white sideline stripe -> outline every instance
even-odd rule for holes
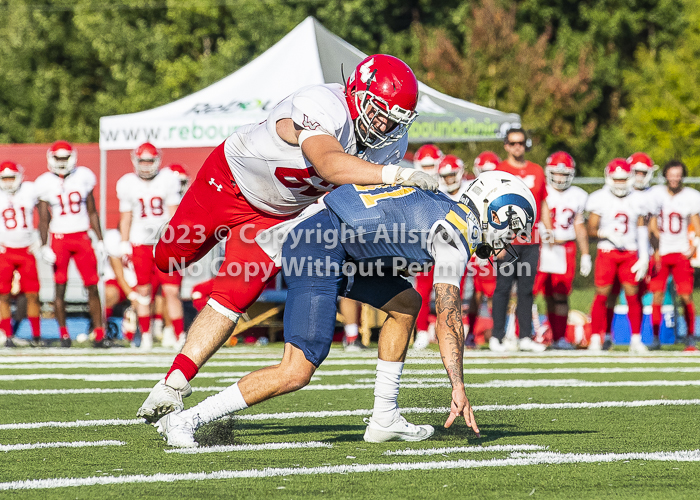
[[[542,379],[538,380],[520,379],[512,380],[497,380],[481,383],[473,383],[463,384],[467,388],[533,388],[546,387],[579,388],[622,387],[685,387],[700,386],[700,380],[677,380],[623,381],[604,381],[600,382],[571,379]],[[0,390],[0,395],[17,395],[21,396],[30,395],[53,395],[125,393],[150,393],[151,387],[145,388],[95,388],[73,389],[32,389]],[[357,384],[315,384],[304,387],[302,391],[327,391],[373,389],[375,385],[373,381],[371,383]],[[443,379],[415,379],[415,383],[401,383],[401,389],[451,388],[451,384]],[[227,386],[211,386],[209,387],[195,387],[195,390],[203,392],[216,392],[224,390]]]
[[[79,427],[108,426],[131,425],[147,423],[144,419],[132,419],[128,420],[114,419],[106,419],[104,420],[81,420],[69,422],[60,422],[54,421],[27,423],[0,424],[0,430],[36,429],[43,428],[75,428]]]
[[[680,353],[676,355],[665,355],[650,357],[631,357],[625,353],[603,357],[591,357],[585,356],[557,358],[545,356],[538,358],[523,358],[516,356],[508,358],[490,357],[475,358],[465,355],[464,362],[465,366],[474,365],[528,365],[533,364],[556,365],[579,364],[644,364],[700,364],[700,356],[693,353]],[[67,362],[63,359],[58,362],[45,362],[56,358],[48,356],[28,362],[29,358],[24,359],[0,357],[0,369],[62,369],[85,368],[169,368],[174,358],[172,354],[156,361],[140,360],[135,356],[114,361],[103,360],[98,356],[84,356],[74,361]],[[248,361],[209,361],[206,366],[211,367],[265,367],[281,360],[281,355],[272,356],[264,360]],[[327,359],[322,366],[376,366],[376,356],[365,359],[360,358],[346,359]],[[441,359],[436,357],[429,358],[407,358],[406,366],[421,365],[442,365]],[[218,353],[216,358],[221,359]]]
[[[516,405],[485,405],[473,406],[474,411],[508,411],[607,408],[620,407],[631,408],[661,406],[693,406],[700,405],[700,399],[680,400],[663,400],[656,400],[584,402],[578,403],[531,403]],[[8,430],[48,428],[68,428],[98,426],[136,425],[147,423],[142,419],[111,419],[107,420],[90,420],[66,422],[49,421],[45,422],[0,424],[0,431]],[[268,413],[235,415],[238,420],[254,421],[271,420],[284,420],[302,418],[323,418],[372,415],[373,409],[358,409],[352,410],[304,412]],[[450,408],[444,407],[429,408],[411,407],[399,409],[402,414],[449,413]]]
[[[114,446],[121,446],[126,445],[126,442],[111,440],[104,440],[100,441],[87,441],[65,442],[28,443],[26,444],[4,445],[0,445],[0,452],[5,452],[33,449],[50,448],[74,448],[91,447]]]
[[[285,443],[269,443],[257,445],[248,444],[244,445],[236,445],[175,449],[164,450],[167,453],[191,454],[210,453],[247,451],[285,450],[290,449],[321,448],[332,448],[331,443],[317,442],[313,441],[311,442]]]
[[[670,452],[609,454],[564,454],[552,452],[538,452],[530,454],[514,453],[511,458],[482,460],[465,460],[429,462],[377,464],[358,464],[314,467],[276,468],[241,470],[224,470],[207,473],[136,475],[31,480],[0,483],[0,490],[52,489],[57,488],[100,485],[173,482],[178,481],[193,481],[318,475],[427,470],[465,469],[487,467],[527,466],[548,464],[595,463],[631,460],[675,462],[700,462],[700,450]]]
[[[387,450],[382,454],[386,456],[426,456],[453,453],[467,453],[474,452],[478,453],[485,452],[512,452],[533,451],[546,450],[547,447],[536,445],[525,445],[501,445],[479,446],[450,447],[440,448],[414,449],[397,450],[395,451]]]
[[[561,374],[608,374],[631,373],[700,373],[700,367],[629,367],[627,368],[568,368],[539,369],[517,368],[495,369],[464,369],[464,375],[516,375],[521,374],[538,375]],[[76,380],[90,382],[158,381],[163,378],[163,373],[128,373],[75,374],[45,373],[46,374],[0,375],[0,381],[62,380]],[[198,379],[217,379],[222,383],[233,383],[250,372],[205,372],[196,374]],[[314,375],[315,379],[334,376],[351,376],[374,375],[376,370],[319,370]],[[444,369],[424,370],[414,370],[408,369],[403,371],[403,375],[441,375],[445,373]],[[401,378],[405,382],[430,382],[430,379],[413,379],[405,377]],[[357,382],[372,382],[368,380],[360,380]]]

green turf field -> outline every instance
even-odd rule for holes
[[[153,427],[135,419],[135,411],[170,364],[174,353],[162,350],[144,354],[126,349],[97,352],[90,350],[0,350],[0,498],[189,498],[536,498],[697,498],[700,487],[700,355],[667,350],[636,358],[621,350],[594,356],[579,352],[495,357],[484,351],[466,353],[465,379],[481,432],[479,440],[460,421],[448,430],[442,428],[451,394],[435,345],[430,350],[408,356],[399,401],[409,421],[436,426],[435,436],[421,443],[366,444],[361,437],[373,403],[372,392],[376,351],[349,355],[336,347],[307,389],[265,403],[199,430],[197,453],[181,453],[168,447]],[[194,394],[185,403],[189,407],[253,369],[274,363],[281,355],[281,343],[264,348],[240,346],[221,350],[193,382]]]

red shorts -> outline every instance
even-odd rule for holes
[[[469,273],[474,277],[474,292],[484,294],[487,298],[492,298],[494,294],[496,286],[496,274],[494,266],[490,264],[484,265],[476,265],[473,259],[469,263]]]
[[[538,272],[535,279],[533,294],[542,294],[547,297],[551,297],[555,294],[564,295],[570,295],[572,289],[576,268],[576,241],[569,241],[563,244],[566,255],[566,272],[563,274],[555,274]]]
[[[137,279],[137,285],[145,285],[152,284],[154,291],[161,285],[171,285],[180,286],[183,278],[182,272],[165,273],[159,270],[155,264],[155,259],[153,255],[153,246],[149,245],[133,245],[133,257],[132,261]]]
[[[243,313],[258,297],[268,282],[272,280],[279,271],[264,251],[252,240],[259,232],[296,215],[272,216],[250,205],[237,187],[225,157],[223,142],[207,158],[194,181],[185,194],[175,214],[164,231],[156,246],[155,258],[157,267],[163,271],[181,269],[198,260],[211,250],[222,239],[227,238],[224,261],[215,279],[211,298],[228,309]]]
[[[23,293],[38,293],[40,288],[35,257],[26,247],[22,248],[11,248],[7,247],[4,253],[0,254],[0,294],[10,294],[14,271],[17,270],[20,275],[20,288]]]
[[[85,286],[89,286],[96,285],[99,280],[97,269],[97,260],[89,237],[87,231],[82,232],[63,234],[52,234],[51,247],[56,255],[56,261],[54,265],[55,284],[65,284],[67,281],[68,267],[70,259],[73,258],[80,274],[83,280]]]
[[[649,288],[651,292],[661,292],[665,291],[669,274],[673,276],[677,294],[686,295],[692,294],[694,281],[694,271],[690,264],[689,259],[680,253],[671,253],[660,257],[660,265],[654,276],[650,279]]]
[[[108,287],[114,287],[118,290],[119,294],[119,299],[117,303],[121,302],[127,299],[127,297],[123,290],[119,285],[116,279],[105,280],[105,288]]]
[[[637,251],[622,251],[617,249],[608,251],[599,249],[597,252],[594,275],[594,282],[596,287],[604,287],[612,285],[618,277],[620,283],[634,285],[639,285],[635,278],[635,273],[631,272],[631,268],[638,259]]]

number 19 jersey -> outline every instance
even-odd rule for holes
[[[51,172],[46,172],[38,177],[35,182],[37,198],[48,203],[51,211],[50,232],[57,234],[68,234],[88,231],[90,227],[89,215],[86,206],[87,197],[93,190],[96,184],[96,178],[93,172],[88,168],[79,166],[71,173],[65,177],[61,177]]]

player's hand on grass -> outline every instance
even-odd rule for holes
[[[463,387],[453,389],[452,396],[451,411],[444,425],[445,428],[449,428],[457,417],[461,416],[465,418],[466,425],[474,431],[477,437],[480,437],[480,432],[476,423],[472,409]]]

